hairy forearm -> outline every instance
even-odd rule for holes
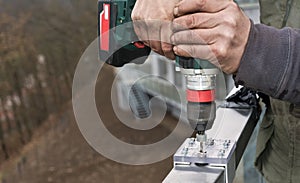
[[[290,28],[278,29],[261,24],[253,25],[252,23],[248,42],[245,50],[237,73],[236,72],[235,80],[236,84],[243,85],[255,89],[271,96],[272,97],[298,104],[300,103],[300,30]]]

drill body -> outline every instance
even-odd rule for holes
[[[135,58],[141,59],[136,63],[143,63],[145,60],[145,56],[149,55],[150,51],[150,48],[137,41],[130,41],[133,40],[138,40],[133,28],[131,17],[132,10],[136,0],[98,0],[98,23],[99,49],[100,59],[113,66],[120,67],[127,63],[132,62]],[[205,146],[206,138],[205,131],[212,127],[216,111],[215,97],[216,77],[218,70],[211,64],[207,61],[197,59],[180,57],[176,56],[176,69],[184,74],[186,79],[187,112],[187,117],[193,129],[197,130],[197,138],[200,143],[200,152],[205,153],[204,147],[202,149],[201,144]],[[115,49],[120,44],[129,43],[119,49]],[[127,26],[118,26],[123,24]],[[106,34],[108,30],[110,33]]]
[[[216,109],[215,96],[216,80],[216,76],[219,70],[209,62],[205,60],[195,59],[194,58],[176,57],[176,70],[181,71],[184,75],[186,79],[186,83],[187,115],[188,120],[193,129],[197,130],[196,138],[200,143],[199,151],[203,155],[205,155],[206,140],[207,140],[206,136],[205,131],[211,129],[215,119]]]

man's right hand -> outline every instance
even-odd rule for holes
[[[250,20],[233,0],[181,0],[173,11],[177,18],[174,21],[174,34],[172,37],[172,42],[174,45],[174,51],[178,56],[198,58],[207,60],[219,67],[227,74],[232,74],[237,72],[248,41],[249,33],[250,35],[251,22]]]
[[[134,24],[134,28],[136,33],[141,41],[142,41],[154,51],[160,54],[165,56],[170,59],[176,59],[173,51],[173,46],[170,44],[171,42],[170,38],[172,34],[172,27],[171,25],[174,18],[173,10],[175,6],[180,0],[137,0],[132,13],[132,19]]]

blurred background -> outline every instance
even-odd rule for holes
[[[171,158],[159,163],[147,166],[127,166],[109,160],[103,157],[89,146],[80,133],[75,121],[71,101],[71,87],[76,65],[85,49],[97,36],[97,0],[0,0],[0,144],[0,183],[8,183],[75,182],[124,182],[160,182],[172,167],[172,162]],[[113,70],[107,66],[99,77],[101,85],[97,86],[97,103],[107,106],[100,112],[109,123],[105,125],[121,138],[130,139],[134,138],[143,143],[151,136],[158,138],[166,136],[171,130],[160,126],[151,132],[133,135],[124,127],[115,124],[120,122],[113,114],[110,98],[110,87],[113,79]],[[168,114],[165,120],[169,122],[177,120]]]
[[[105,158],[90,147],[81,134],[75,121],[71,102],[72,92],[72,81],[76,66],[85,49],[97,37],[97,0],[0,0],[0,183],[32,183],[51,182],[64,183],[68,182],[77,183],[85,182],[89,183],[98,182],[161,182],[172,168],[172,157],[154,164],[142,166],[133,166],[120,164]],[[114,114],[110,99],[111,93],[111,86],[114,79],[114,69],[106,65],[98,78],[96,89],[96,101],[100,115],[106,122],[106,127],[116,136],[124,141],[133,142],[139,144],[147,144],[163,138],[170,134],[177,123],[178,111],[176,97],[171,96],[170,101],[175,107],[166,114],[162,123],[155,128],[146,132],[134,131],[123,125]],[[174,66],[159,56],[150,65],[140,68],[144,72],[154,72],[158,75],[163,75],[174,78],[174,84],[181,86],[182,76],[178,74],[172,74],[169,70],[174,71]],[[143,84],[152,90],[167,96],[170,92],[164,83],[156,88],[146,83]],[[256,3],[256,1],[245,0],[241,3]],[[130,71],[139,70],[135,66],[131,66]],[[258,11],[258,4],[250,7]],[[115,94],[119,100],[123,94]],[[124,83],[119,86],[124,90]],[[159,66],[157,60],[162,60],[166,62],[159,62]],[[120,109],[124,104],[121,100]]]

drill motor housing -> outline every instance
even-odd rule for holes
[[[98,27],[99,53],[100,59],[110,65],[117,67],[121,67],[127,63],[131,63],[142,64],[150,53],[151,49],[143,44],[142,42],[139,42],[134,30],[132,22],[131,15],[136,0],[98,0]]]

